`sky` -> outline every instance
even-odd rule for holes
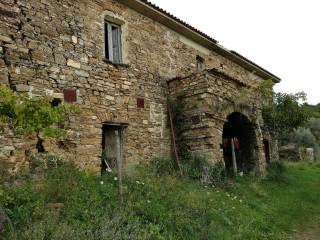
[[[225,47],[229,49],[234,50],[281,78],[282,82],[275,87],[275,90],[288,93],[294,93],[303,91],[307,94],[309,104],[315,104],[320,103],[320,78],[318,72],[320,69],[320,62],[318,59],[320,55],[320,0],[196,0],[149,0],[152,2],[212,37]]]

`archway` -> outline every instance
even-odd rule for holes
[[[231,172],[233,167],[232,154],[231,139],[233,140],[234,144],[235,153],[238,172],[242,172],[246,173],[250,172],[254,169],[256,160],[255,157],[255,152],[256,138],[255,133],[254,126],[250,120],[243,114],[238,112],[232,112],[227,118],[228,121],[224,124],[223,131],[223,149],[224,159],[226,167],[227,172]]]

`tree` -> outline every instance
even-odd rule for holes
[[[262,98],[262,114],[266,128],[273,134],[279,137],[286,136],[295,129],[301,126],[307,122],[310,117],[309,111],[304,107],[306,100],[306,95],[303,91],[295,94],[277,93],[273,91],[273,84],[270,84],[270,80],[260,86],[260,90]]]
[[[317,141],[320,141],[320,118],[311,118],[306,125],[311,130],[312,134],[316,137]]]
[[[320,118],[320,103],[316,105],[305,104],[305,106],[304,106],[310,113],[311,117],[316,118]]]
[[[310,130],[311,129],[300,127],[298,129],[294,130],[292,134],[290,136],[290,141],[297,144],[297,145],[301,147],[312,148],[310,147],[315,148],[317,144],[316,138],[315,137]]]
[[[47,97],[30,97],[26,94],[18,94],[7,87],[3,85],[0,85],[0,126],[3,130],[6,126],[13,130],[17,134],[29,135],[35,133],[37,137],[38,141],[37,145],[38,149],[42,147],[43,137],[52,137],[56,138],[63,137],[65,134],[64,124],[70,114],[77,112],[77,107],[69,104],[60,104],[54,107],[51,103],[53,98]]]

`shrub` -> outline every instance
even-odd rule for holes
[[[0,207],[0,232],[1,234],[4,224],[5,220],[5,216],[3,211]]]
[[[226,177],[224,164],[222,162],[214,163],[210,163],[206,157],[204,156],[193,155],[187,162],[183,164],[183,170],[186,175],[192,179],[200,181],[202,184],[207,185],[212,185],[216,186],[221,185],[225,182]]]
[[[34,170],[38,168],[46,169],[51,168],[56,168],[63,165],[64,164],[64,160],[61,158],[57,156],[48,154],[39,154],[35,155],[32,155],[30,158],[30,166],[31,170]]]
[[[315,147],[315,145],[317,145],[316,139],[315,137],[310,130],[311,129],[305,128],[303,128],[299,127],[298,129],[294,130],[294,131],[291,135],[291,142],[295,143],[299,146],[304,147]]]
[[[167,175],[172,174],[174,173],[176,169],[175,168],[175,164],[173,160],[169,158],[158,157],[158,158],[153,159],[151,162],[151,166],[154,172],[158,175]]]

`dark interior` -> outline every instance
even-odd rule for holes
[[[232,160],[231,139],[234,138],[238,139],[238,143],[236,149],[235,148],[237,167],[239,172],[247,173],[253,170],[255,166],[255,151],[256,139],[255,135],[254,126],[246,116],[238,112],[234,112],[227,117],[228,121],[224,124],[223,133],[223,148],[225,165],[228,172],[232,170]]]

